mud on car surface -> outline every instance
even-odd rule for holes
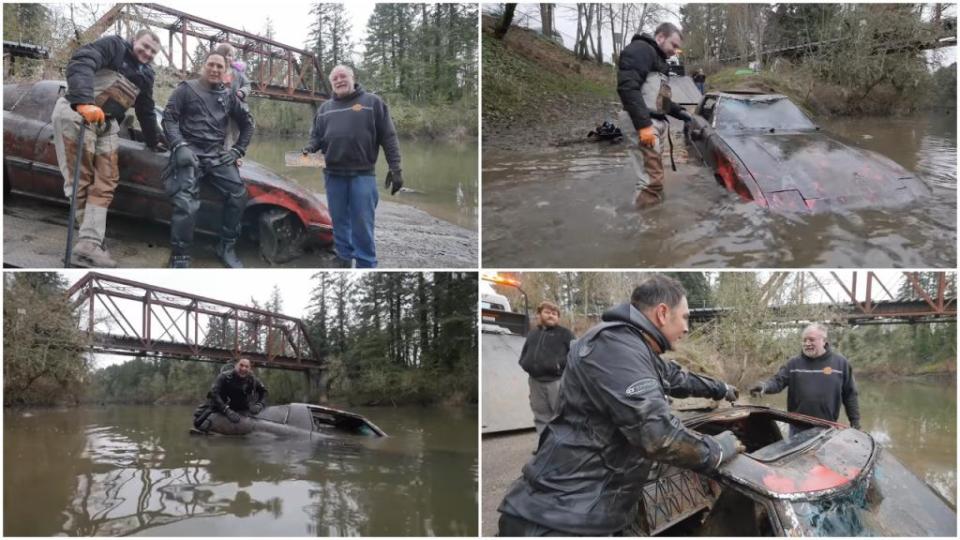
[[[736,406],[724,409],[680,413],[686,427],[711,436],[730,429],[744,444],[747,451],[721,467],[718,477],[707,477],[692,471],[666,466],[657,479],[645,484],[634,523],[625,531],[628,536],[670,535],[675,536],[956,536],[956,509],[902,465],[867,433],[828,421],[759,406]],[[786,435],[792,425],[794,434]]]
[[[703,96],[686,130],[686,139],[692,156],[711,169],[718,183],[743,198],[772,209],[814,211],[835,207],[876,206],[907,203],[929,192],[925,184],[912,173],[893,161],[875,152],[860,148],[836,136],[824,132],[785,96],[777,94],[713,91]]]
[[[327,208],[317,195],[255,162],[245,159],[239,170],[247,189],[248,199],[243,225],[244,237],[258,244],[261,255],[270,263],[283,263],[298,257],[311,248],[329,246],[332,242],[332,222]],[[65,87],[65,81],[45,80],[33,83],[5,84],[3,101],[4,135],[4,194],[16,193],[68,205],[63,190],[63,180],[56,158],[51,117],[54,104]],[[110,212],[156,222],[169,223],[172,207],[164,192],[160,174],[167,163],[170,153],[157,153],[145,148],[139,129],[132,128],[132,114],[121,125],[118,155],[119,159],[120,180]],[[215,235],[219,230],[222,209],[221,198],[210,186],[201,185],[201,208],[197,215],[197,231]]]

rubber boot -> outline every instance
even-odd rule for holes
[[[73,259],[72,263],[80,265],[110,268],[114,268],[118,265],[103,246],[106,226],[107,208],[90,205],[85,210],[79,233],[79,239],[73,251]]]
[[[634,205],[637,210],[641,210],[661,204],[664,199],[664,197],[662,185],[649,185],[644,188],[636,190],[634,194]]]
[[[335,260],[335,267],[338,268],[350,269],[353,268],[353,259],[345,259],[337,256]]]
[[[235,241],[221,241],[218,245],[216,252],[217,256],[226,267],[231,268],[243,268],[243,265],[236,253],[235,248]]]

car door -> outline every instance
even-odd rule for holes
[[[712,125],[716,106],[720,96],[708,94],[704,97],[699,106],[688,129],[688,139],[696,154],[704,164],[712,166],[711,157],[712,152],[709,152],[710,138],[715,132]]]

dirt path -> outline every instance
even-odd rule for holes
[[[438,219],[412,206],[380,201],[377,211],[376,242],[380,268],[471,268],[477,265],[477,233]],[[61,268],[65,245],[67,207],[27,199],[13,194],[4,201],[3,265],[25,268]],[[166,266],[169,256],[168,237],[170,228],[165,224],[147,223],[131,218],[111,216],[106,240],[108,248],[121,267],[161,268]],[[222,268],[214,253],[215,238],[198,235],[193,252],[193,266],[203,268]],[[334,266],[335,258],[331,251],[325,250],[307,254],[282,266],[287,267],[328,268]],[[257,247],[249,242],[241,242],[238,251],[246,267],[271,267],[259,255]]]
[[[485,436],[481,443],[482,455],[481,518],[481,532],[483,537],[491,537],[497,535],[499,515],[497,508],[510,484],[520,476],[522,467],[531,457],[531,453],[537,443],[536,431],[532,430],[516,432],[503,435]]]

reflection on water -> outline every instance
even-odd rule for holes
[[[945,378],[941,380],[924,380],[902,379],[887,381],[861,378],[857,380],[863,429],[915,474],[955,505],[957,501],[956,441],[956,381]],[[785,409],[787,391],[765,397],[749,400],[755,403]],[[846,424],[847,416],[842,411],[840,421]]]
[[[390,432],[390,438],[317,441],[280,439],[264,434],[249,438],[198,437],[187,434],[192,410],[187,407],[118,407],[22,412],[4,411],[4,532],[8,535],[90,535],[213,536],[366,535],[424,536],[429,535],[465,536],[476,535],[477,487],[476,410],[444,410],[409,408],[361,410]]]
[[[401,143],[402,165],[405,191],[393,196],[381,189],[381,200],[411,205],[439,218],[471,230],[476,230],[478,191],[477,173],[478,141],[424,141],[403,139]],[[288,167],[284,164],[284,153],[292,151],[297,151],[305,145],[306,139],[272,137],[257,135],[248,149],[248,157],[295,181],[308,189],[320,193],[325,192],[321,169]],[[377,166],[377,178],[382,182],[388,170],[382,151]]]
[[[634,165],[623,145],[581,144],[529,153],[485,150],[483,158],[483,261],[486,266],[583,267],[953,267],[956,263],[956,125],[953,117],[946,119],[861,119],[830,122],[827,130],[893,159],[922,178],[931,189],[930,195],[904,207],[858,209],[815,214],[777,214],[745,201],[719,187],[708,169],[689,163],[679,135],[674,138],[678,172],[667,170],[665,203],[641,213],[633,209]]]

